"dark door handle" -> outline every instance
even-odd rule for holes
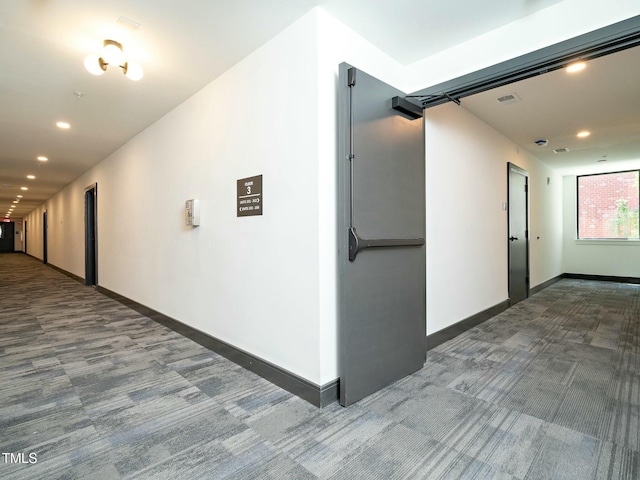
[[[349,261],[355,261],[357,254],[361,251],[368,248],[395,247],[421,246],[425,244],[425,240],[423,238],[403,239],[364,239],[359,236],[354,226],[349,229]]]
[[[510,236],[509,239],[511,241],[518,240],[518,238],[513,236]]]

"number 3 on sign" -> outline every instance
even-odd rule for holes
[[[247,194],[251,194],[251,186],[247,186]]]

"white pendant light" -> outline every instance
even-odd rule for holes
[[[140,80],[143,76],[143,68],[137,63],[129,62],[124,55],[122,44],[114,40],[106,40],[103,41],[104,47],[100,55],[91,54],[84,59],[84,65],[88,72],[94,75],[102,75],[107,69],[108,65],[115,65],[120,67],[128,78],[135,81]]]
[[[143,70],[140,64],[132,62],[127,62],[124,66],[124,72],[127,77],[132,80],[136,81],[140,80],[143,76]]]
[[[106,66],[101,62],[101,58],[96,55],[90,55],[84,58],[84,65],[87,71],[92,74],[98,76],[104,74],[106,71]]]

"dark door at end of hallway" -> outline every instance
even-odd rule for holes
[[[14,252],[15,246],[14,232],[15,226],[14,222],[0,222],[0,252],[5,253]]]
[[[528,172],[508,162],[508,276],[509,304],[513,305],[529,296],[529,260],[528,256],[529,250],[528,213]]]
[[[47,215],[48,217],[47,211],[43,211],[43,228],[42,226],[43,233],[43,263],[46,264],[48,263],[48,224]]]
[[[347,406],[423,367],[426,356],[425,285],[426,252],[424,244],[425,230],[425,186],[424,137],[422,108],[409,103],[402,92],[346,64],[340,66],[340,123],[339,187],[339,314],[338,329],[340,392],[340,404]]]
[[[85,191],[85,285],[90,286],[97,285],[96,245],[96,209],[97,205],[96,198],[96,184]]]

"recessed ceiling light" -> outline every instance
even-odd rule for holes
[[[34,175],[27,175],[27,178],[32,180],[36,178]]]
[[[25,191],[29,189],[28,188],[23,186],[22,188],[21,186],[21,190]]]
[[[575,62],[577,63],[570,64],[565,70],[569,73],[575,73],[583,70],[587,67],[585,62]]]
[[[15,204],[19,203],[19,200],[14,200],[13,203]]]
[[[17,198],[23,198],[23,195],[17,195]]]
[[[591,133],[588,131],[582,131],[577,134],[577,137],[581,138],[585,138],[589,136]]]
[[[48,161],[48,158],[44,156],[38,156],[37,159],[39,161],[44,162]]]
[[[70,124],[66,122],[60,121],[56,122],[56,124],[58,128],[64,129],[68,129],[70,128]]]

